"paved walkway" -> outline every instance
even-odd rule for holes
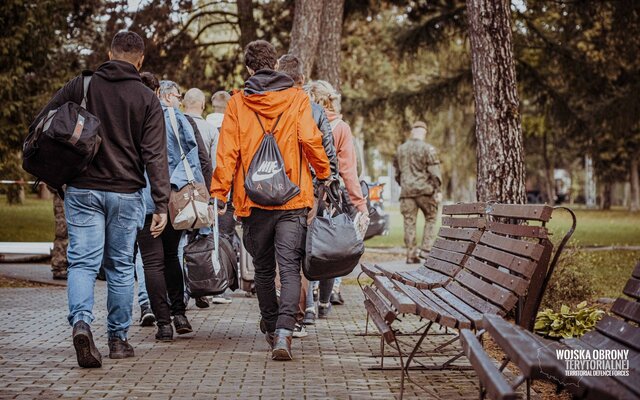
[[[294,339],[294,362],[271,362],[266,342],[257,326],[257,299],[235,294],[231,305],[218,305],[201,310],[191,306],[187,312],[196,333],[179,337],[173,343],[159,343],[154,340],[155,328],[131,327],[130,340],[136,350],[136,357],[124,360],[109,360],[106,342],[105,321],[105,284],[99,281],[96,288],[96,320],[93,326],[96,343],[104,356],[102,369],[87,370],[77,367],[71,340],[71,330],[66,321],[66,290],[62,287],[49,286],[38,288],[0,288],[0,393],[0,398],[165,398],[242,399],[253,398],[276,399],[390,399],[398,396],[400,383],[399,371],[368,371],[377,361],[370,356],[379,350],[379,338],[354,335],[364,329],[365,314],[358,286],[347,285],[342,288],[347,305],[335,307],[329,319],[318,321],[305,339]],[[413,376],[419,383],[432,389],[443,399],[477,399],[476,377],[472,371],[447,371],[443,372],[414,372]],[[407,384],[406,398],[431,398],[411,384]],[[435,343],[444,340],[445,336],[434,336]],[[133,318],[139,316],[137,306]]]

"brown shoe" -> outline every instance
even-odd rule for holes
[[[406,263],[409,264],[419,264],[421,262],[420,258],[416,257],[409,257],[406,259]]]
[[[272,352],[272,359],[279,361],[288,361],[293,359],[291,349],[292,335],[292,331],[284,329],[276,329],[275,334],[275,340]]]
[[[78,365],[84,368],[98,368],[102,366],[101,360],[101,355],[94,343],[90,327],[85,321],[77,321],[73,328],[73,342],[76,353]]]
[[[110,352],[109,354],[109,358],[114,359],[122,359],[130,357],[134,357],[134,350],[127,340],[123,340],[117,337],[114,337],[109,339],[108,343]]]

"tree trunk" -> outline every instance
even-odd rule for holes
[[[505,0],[466,0],[469,24],[475,104],[478,169],[477,196],[479,201],[495,200],[506,203],[526,203],[525,178],[525,169],[518,97],[512,47],[512,38],[509,3]]]
[[[635,212],[640,211],[640,183],[639,162],[638,158],[640,154],[635,156],[632,155],[631,164],[630,178],[631,190],[631,196],[630,211]]]
[[[612,201],[612,196],[613,186],[611,182],[607,180],[603,182],[601,194],[601,209],[604,210],[609,210],[611,209]]]
[[[320,34],[320,28],[323,9],[324,1],[320,0],[309,1],[305,0],[295,0],[295,6],[294,17],[291,35],[291,42],[289,52],[299,57],[303,62],[305,75],[310,76],[313,68],[317,51]]]
[[[246,46],[246,45],[257,38],[256,28],[256,24],[253,13],[253,0],[237,0],[238,23],[240,30],[240,44],[243,50]]]
[[[326,80],[336,89],[340,90],[341,39],[343,23],[344,5],[344,0],[324,0],[324,7],[322,15],[321,26],[322,39],[318,46],[318,59],[316,65],[316,69],[315,78]]]
[[[549,157],[548,136],[548,130],[545,130],[543,137],[543,157],[545,169],[545,189],[548,203],[554,205],[556,197],[555,189],[554,166]]]

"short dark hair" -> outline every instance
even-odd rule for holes
[[[140,75],[143,84],[155,92],[160,86],[160,84],[158,78],[153,74],[149,72],[142,72]]]
[[[257,40],[249,43],[246,47],[244,53],[244,61],[246,66],[257,72],[258,70],[265,69],[274,69],[277,61],[277,54],[274,46],[268,42],[263,40]]]
[[[143,40],[139,35],[134,32],[128,31],[119,31],[113,38],[111,45],[111,49],[112,53],[120,55],[130,54],[133,55],[143,55],[145,48]]]
[[[300,86],[304,84],[304,67],[301,61],[297,56],[290,54],[285,54],[279,58],[278,63],[278,71],[283,73],[289,76],[294,81],[296,85],[300,85]]]

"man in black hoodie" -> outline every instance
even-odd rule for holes
[[[149,179],[155,208],[151,230],[154,235],[160,235],[167,223],[167,206],[170,190],[167,161],[167,150],[163,111],[155,94],[142,83],[138,72],[144,59],[144,43],[140,36],[132,32],[121,31],[114,36],[109,54],[110,61],[103,63],[92,76],[87,96],[87,110],[100,119],[99,132],[102,142],[98,152],[86,171],[66,185],[65,204],[69,236],[68,259],[68,282],[69,322],[73,327],[73,340],[79,366],[88,368],[101,366],[101,355],[94,344],[89,324],[93,321],[94,286],[100,265],[104,265],[108,286],[107,308],[108,312],[107,326],[109,342],[110,358],[134,357],[133,347],[127,342],[127,332],[131,323],[134,281],[133,254],[137,231],[143,226],[145,211],[141,190],[146,186],[145,169]],[[80,103],[83,91],[83,77],[79,76],[68,82],[53,98],[37,118],[69,101]]]

